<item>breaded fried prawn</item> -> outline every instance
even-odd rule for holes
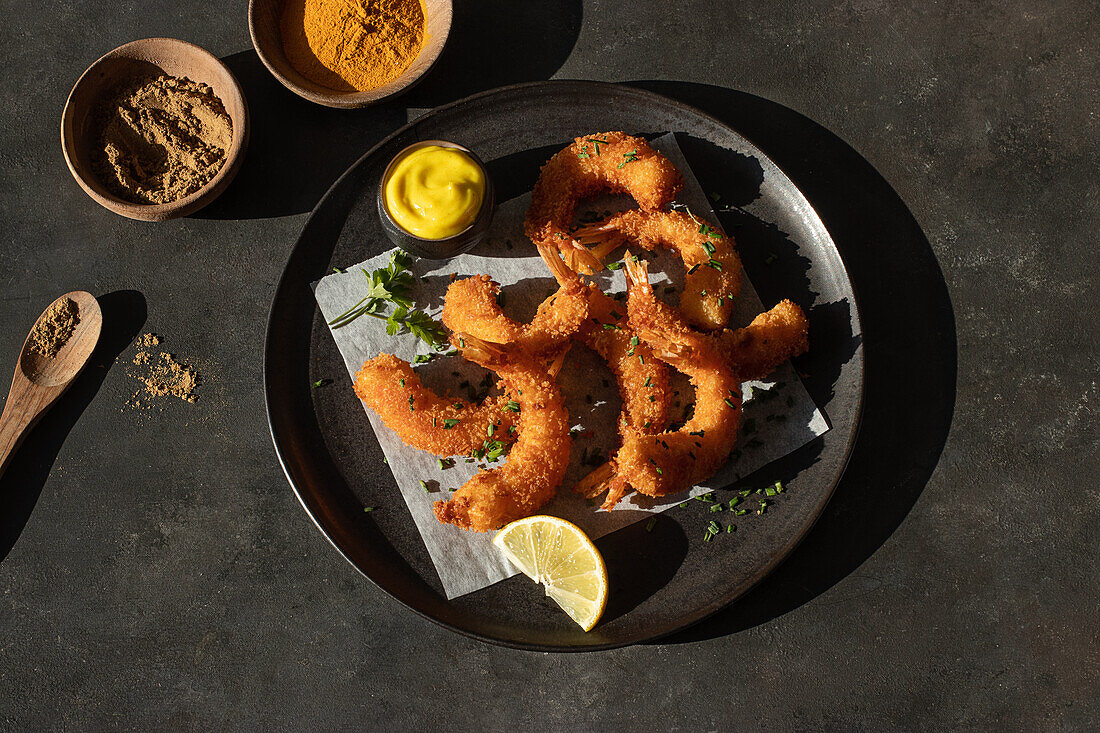
[[[418,375],[409,363],[392,355],[384,353],[367,361],[355,375],[354,388],[357,395],[392,430],[408,445],[441,456],[468,455],[483,446],[488,428],[492,427],[497,440],[507,444],[515,440],[511,429],[517,418],[514,399],[507,393],[486,398],[478,403],[459,398],[441,396],[423,385]]]
[[[623,409],[619,419],[620,431],[626,426],[646,433],[662,433],[668,425],[672,396],[667,365],[655,358],[649,346],[638,338],[630,326],[623,307],[591,283],[588,287],[590,314],[577,336],[580,341],[598,353],[607,363],[615,375],[623,403]]]
[[[588,318],[589,306],[585,286],[577,275],[562,260],[556,248],[541,242],[538,250],[559,283],[559,290],[541,303],[532,321],[527,324],[520,323],[505,315],[498,301],[501,286],[486,275],[479,275],[453,282],[449,287],[445,297],[442,321],[452,332],[467,334],[490,343],[513,346],[536,356],[543,356],[560,349]]]
[[[717,343],[731,368],[742,381],[763,379],[781,363],[806,351],[808,347],[808,322],[802,310],[790,300],[782,300],[770,310],[756,316],[748,326],[734,330],[726,330],[716,335]]]
[[[629,320],[639,337],[672,366],[688,376],[695,390],[695,403],[693,415],[679,430],[650,435],[629,427],[623,431],[623,444],[609,463],[599,468],[580,482],[575,489],[591,498],[607,491],[604,509],[610,509],[630,490],[654,497],[677,493],[714,474],[728,458],[736,439],[741,413],[740,381],[717,348],[714,339],[689,327],[676,311],[657,300],[649,283],[646,263],[634,261],[628,256],[626,265],[629,285],[628,304]]]
[[[513,347],[506,349],[464,334],[453,337],[452,342],[460,342],[467,358],[495,371],[513,395],[519,406],[516,439],[502,468],[483,469],[456,491],[450,501],[437,501],[432,509],[440,522],[453,524],[465,530],[481,532],[495,530],[507,523],[533,514],[553,497],[564,476],[569,460],[572,443],[568,415],[561,392],[555,380],[536,359]]]
[[[682,185],[682,175],[667,158],[652,148],[644,138],[632,136],[618,130],[577,137],[571,145],[554,155],[542,168],[533,192],[525,223],[526,234],[534,242],[549,242],[560,249],[570,267],[579,272],[592,273],[603,267],[569,232],[578,200],[603,192],[630,194],[643,210],[657,210],[671,202]]]
[[[698,328],[711,331],[725,327],[729,320],[734,300],[740,292],[742,267],[733,242],[716,228],[689,213],[678,211],[648,211],[630,210],[615,215],[602,222],[578,229],[573,236],[582,244],[589,247],[592,254],[602,260],[621,245],[630,242],[650,251],[660,247],[678,252],[687,271],[683,291],[680,296],[680,310],[689,323]]]

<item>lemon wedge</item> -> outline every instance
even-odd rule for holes
[[[597,623],[605,608],[608,591],[608,579],[604,560],[595,546],[580,528],[568,521],[553,516],[537,515],[515,521],[505,526],[495,537],[493,543],[523,573],[546,588],[546,595],[553,599],[586,633]]]

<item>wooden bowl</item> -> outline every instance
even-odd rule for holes
[[[123,216],[144,221],[159,221],[187,215],[204,207],[224,191],[240,168],[249,136],[249,119],[246,101],[239,84],[227,67],[211,53],[191,43],[171,38],[149,38],[124,44],[95,61],[77,81],[68,98],[62,115],[61,136],[63,153],[71,173],[87,194],[104,207]],[[119,77],[136,71],[160,72],[209,85],[223,104],[232,122],[232,140],[226,160],[216,175],[202,188],[178,200],[162,204],[144,204],[127,201],[110,192],[94,171],[92,160],[96,147],[90,122],[97,103]]]
[[[314,103],[335,108],[355,108],[364,107],[395,95],[409,88],[431,69],[446,43],[452,23],[453,7],[451,0],[422,0],[425,17],[425,41],[419,55],[401,75],[389,83],[368,91],[339,91],[319,85],[303,76],[291,65],[284,52],[280,27],[280,20],[286,0],[249,0],[249,28],[254,47],[260,59],[279,82],[296,94]]]

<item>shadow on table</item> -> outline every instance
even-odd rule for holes
[[[96,394],[120,353],[133,341],[146,321],[146,300],[140,292],[124,289],[97,297],[102,313],[102,329],[100,339],[85,369],[28,435],[16,453],[0,481],[0,560],[4,559],[11,550],[29,519],[64,441]]]
[[[223,58],[243,87],[250,114],[250,140],[243,166],[234,181],[216,201],[192,216],[213,219],[242,219],[284,216],[310,211],[339,176],[374,145],[407,122],[406,108],[433,108],[483,90],[514,83],[549,79],[568,57],[580,32],[582,12],[580,0],[557,3],[516,3],[505,0],[455,0],[453,24],[448,42],[434,67],[414,88],[394,98],[362,109],[341,110],[324,107],[300,98],[282,86],[269,72],[252,48]]]
[[[934,471],[949,433],[956,394],[957,343],[953,309],[940,267],[920,226],[887,181],[849,145],[813,121],[781,105],[747,93],[689,82],[640,81],[632,83],[697,107],[743,133],[779,165],[811,202],[838,246],[859,298],[866,369],[862,423],[846,472],[818,522],[788,559],[744,597],[714,616],[658,643],[683,643],[721,636],[761,624],[796,608],[831,588],[871,556],[903,521]]]

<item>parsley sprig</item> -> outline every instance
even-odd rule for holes
[[[389,266],[369,272],[362,270],[369,283],[367,294],[348,310],[327,323],[334,328],[342,328],[364,315],[386,321],[387,335],[395,335],[406,329],[413,335],[436,349],[446,348],[446,334],[441,324],[422,311],[413,309],[413,300],[410,294],[416,278],[409,270],[410,258],[406,253],[395,251],[391,256]],[[393,312],[387,315],[383,312],[391,304],[395,306]]]

